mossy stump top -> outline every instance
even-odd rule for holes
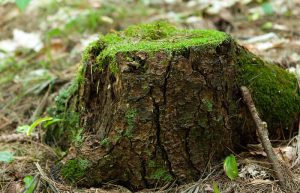
[[[77,155],[69,158],[62,170],[66,180],[88,186],[97,186],[112,180],[133,190],[149,188],[171,182],[175,180],[179,183],[189,182],[198,179],[205,170],[208,164],[219,163],[224,157],[230,153],[228,149],[234,150],[242,144],[254,141],[256,134],[250,116],[241,100],[239,89],[241,85],[249,86],[252,90],[254,99],[262,109],[262,116],[271,117],[264,106],[269,104],[271,100],[281,103],[276,94],[283,84],[288,85],[288,93],[282,90],[282,94],[292,102],[289,115],[296,115],[300,110],[295,105],[299,99],[299,90],[295,87],[294,76],[277,67],[272,67],[235,43],[230,36],[222,32],[211,30],[189,30],[177,29],[173,26],[164,22],[151,23],[130,27],[122,32],[115,32],[101,37],[86,49],[83,56],[83,67],[77,79],[78,88],[71,102],[67,101],[68,111],[77,111],[80,118],[80,132],[84,140],[79,147],[77,143]],[[264,94],[260,84],[252,81],[256,80],[255,73],[266,72],[269,78],[275,73],[280,80],[271,80],[272,84],[279,84]],[[85,164],[79,175],[73,174],[74,170],[69,163],[81,163],[83,159]],[[65,130],[63,134],[72,137],[76,131],[72,130]],[[270,113],[275,113],[272,107]],[[255,72],[256,67],[261,70]],[[76,175],[76,179],[69,178]]]
[[[217,46],[227,39],[229,39],[229,37],[226,33],[214,30],[195,30],[179,29],[165,22],[158,22],[150,24],[143,24],[129,27],[127,30],[120,32],[116,32],[108,34],[99,38],[99,40],[92,43],[86,50],[83,56],[83,61],[88,61],[90,58],[91,49],[97,52],[96,50],[100,51],[96,60],[101,69],[107,59],[114,60],[117,53],[144,52],[151,53],[163,50],[170,53],[175,51],[184,49],[195,46],[208,47]],[[117,70],[112,67],[113,71]]]

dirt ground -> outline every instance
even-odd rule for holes
[[[16,131],[17,126],[28,125],[40,117],[45,117],[49,108],[54,105],[55,98],[60,90],[65,88],[75,75],[81,60],[81,54],[85,46],[99,35],[123,29],[130,25],[145,22],[149,22],[164,19],[181,28],[194,28],[198,29],[209,28],[225,31],[233,36],[236,41],[264,59],[272,62],[300,76],[300,4],[298,0],[287,0],[262,1],[248,0],[240,1],[168,0],[163,1],[131,0],[123,1],[119,0],[78,0],[74,1],[60,0],[32,0],[24,12],[20,11],[13,1],[5,0],[0,2],[0,152],[6,151],[14,154],[10,163],[0,162],[0,191],[5,193],[30,192],[25,186],[24,180],[25,176],[32,176],[38,184],[35,192],[93,192],[104,193],[131,192],[125,188],[112,183],[99,187],[87,189],[73,186],[62,181],[56,181],[53,176],[51,170],[52,165],[68,153],[55,146],[48,146],[43,139],[45,129],[40,127],[36,128],[30,137]],[[256,147],[246,152],[234,153],[237,158],[239,166],[239,177],[233,181],[229,180],[224,173],[222,163],[217,166],[208,166],[207,171],[203,176],[199,176],[199,182],[178,186],[174,183],[167,184],[163,187],[151,190],[145,190],[140,192],[180,192],[184,193],[214,192],[214,184],[218,185],[220,192],[284,192],[278,185],[264,152]],[[299,164],[297,163],[298,153],[290,154],[286,147],[294,148],[296,134],[291,134],[290,138],[277,140],[275,152],[279,152],[283,161],[289,166],[294,179],[298,179],[300,174]]]

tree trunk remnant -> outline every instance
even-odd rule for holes
[[[176,180],[178,183],[189,182],[198,179],[208,165],[217,163],[230,153],[228,149],[235,149],[239,145],[255,140],[255,129],[253,121],[245,105],[241,102],[240,85],[254,85],[258,102],[260,98],[260,82],[247,82],[252,78],[265,71],[263,78],[275,75],[279,78],[283,77],[280,83],[290,88],[289,92],[282,91],[283,97],[290,97],[293,104],[300,101],[298,88],[294,86],[293,80],[294,76],[277,67],[272,67],[238,45],[226,33],[210,30],[179,30],[172,26],[163,22],[151,24],[145,24],[131,27],[123,32],[113,33],[102,37],[87,48],[83,56],[83,66],[76,81],[71,87],[60,94],[57,99],[56,115],[64,114],[65,124],[63,134],[56,130],[49,130],[47,136],[55,136],[55,141],[62,144],[68,143],[76,147],[76,152],[68,156],[61,169],[61,174],[66,180],[86,186],[93,186],[112,181],[126,186],[134,190],[152,187]],[[272,92],[279,90],[273,89],[265,95],[270,95],[271,99],[264,98],[264,105],[260,109],[267,121],[274,107],[270,110],[264,106],[274,100]],[[77,114],[78,122],[75,126],[70,126],[70,120],[73,114]],[[300,110],[293,106],[289,110],[290,114],[296,115]],[[289,124],[292,120],[285,122],[278,120],[273,125]],[[258,73],[253,68],[258,68]]]

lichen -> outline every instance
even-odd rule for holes
[[[138,51],[144,51],[150,53],[156,52],[160,50],[163,50],[167,52],[173,51],[194,46],[217,46],[230,37],[225,33],[213,30],[196,30],[178,29],[174,26],[166,22],[161,21],[148,24],[142,24],[130,27],[124,31],[111,33],[101,37],[87,48],[83,55],[83,61],[87,61],[90,57],[90,55],[97,56],[96,61],[100,69],[104,69],[105,65],[110,64],[116,65],[112,68],[117,73],[116,67],[118,67],[115,62],[117,53],[124,53]]]
[[[61,170],[61,174],[64,178],[65,179],[73,183],[77,182],[83,178],[85,176],[88,169],[91,165],[91,163],[89,160],[78,158],[79,159],[68,160]]]
[[[239,82],[240,86],[244,85],[250,88],[253,99],[256,106],[263,119],[263,120],[267,122],[270,128],[274,128],[279,127],[284,128],[290,126],[294,119],[300,112],[300,95],[297,83],[296,77],[292,74],[281,68],[275,65],[263,61],[251,53],[247,52],[242,49],[238,57],[238,62],[240,66],[241,70]]]

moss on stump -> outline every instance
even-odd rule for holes
[[[182,30],[164,22],[158,22],[130,27],[125,31],[112,33],[101,37],[87,48],[83,56],[83,65],[77,79],[77,97],[71,108],[66,108],[65,115],[74,110],[80,115],[79,127],[83,129],[82,144],[76,148],[76,156],[70,158],[62,168],[62,174],[66,180],[86,186],[98,186],[106,182],[112,181],[126,186],[133,190],[152,187],[174,181],[181,183],[197,180],[205,170],[206,164],[217,164],[229,153],[227,149],[236,149],[239,145],[255,141],[255,129],[246,108],[242,102],[239,87],[243,85],[250,87],[253,93],[253,97],[263,118],[269,123],[271,132],[276,126],[290,126],[300,110],[299,105],[300,97],[295,77],[282,69],[266,63],[246,50],[237,45],[230,36],[222,32],[210,30]],[[88,164],[82,169],[79,163],[78,158],[84,158]],[[76,165],[81,168],[78,175],[73,174]],[[77,179],[69,179],[73,175]]]

